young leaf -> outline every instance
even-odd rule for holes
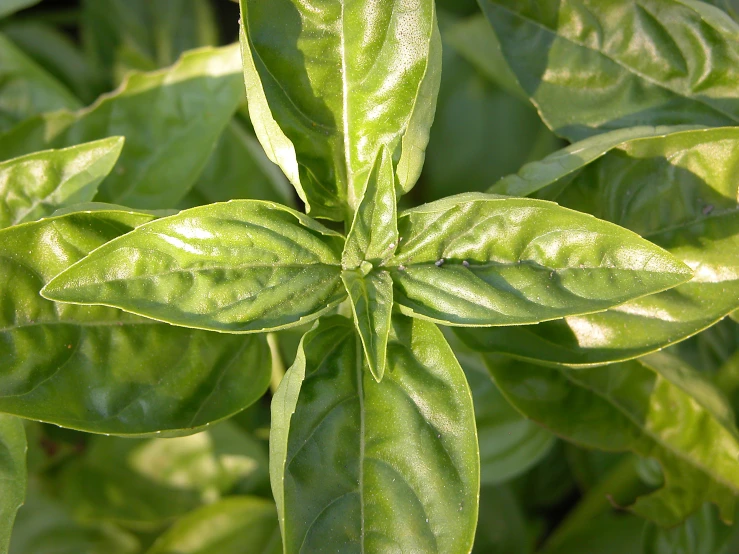
[[[583,2],[575,0],[544,0],[533,3],[514,0],[481,0],[480,4],[498,36],[503,52],[519,82],[535,104],[547,124],[561,136],[575,140],[613,129],[645,125],[695,124],[709,126],[736,125],[739,120],[739,93],[736,86],[739,75],[739,26],[726,14],[701,2],[689,0],[645,0],[638,2]]]
[[[270,159],[282,168],[313,216],[341,220],[358,205],[373,165],[382,145],[388,146],[394,161],[401,191],[409,191],[418,178],[433,116],[440,77],[441,45],[435,18],[434,1],[424,0],[410,4],[402,0],[393,0],[379,4],[363,0],[358,2],[280,1],[241,0],[242,52],[249,110],[256,132]]]
[[[372,374],[379,383],[382,379],[386,368],[388,336],[390,331],[393,302],[393,283],[388,271],[371,271],[367,276],[356,270],[342,271],[342,280],[350,299],[356,327],[362,342],[364,352],[368,366]]]
[[[2,85],[0,92],[0,132],[6,131],[21,121],[42,112],[63,109],[77,109],[82,105],[66,88],[19,49],[6,37],[0,33],[0,81]],[[7,159],[3,151],[2,158]]]
[[[172,430],[190,430],[235,414],[258,399],[268,387],[270,375],[270,355],[265,341],[259,337],[239,337],[178,328],[135,317],[115,309],[54,304],[40,297],[39,290],[53,277],[97,247],[155,217],[151,215],[115,210],[99,210],[69,214],[0,230],[0,359],[4,360],[0,375],[0,411],[91,432],[132,435]]]
[[[61,150],[51,150],[23,156],[0,164],[0,228],[38,219],[50,215],[60,208],[92,200],[97,192],[100,182],[110,173],[120,154],[124,141],[122,136],[110,138]]]
[[[184,210],[177,215],[153,221],[101,247],[47,284],[41,293],[47,298],[63,302],[111,306],[179,326],[233,333],[261,332],[298,325],[315,319],[341,302],[346,296],[341,283],[340,257],[344,241],[342,237],[294,210],[266,201],[241,200]]]
[[[659,462],[664,476],[664,487],[647,496],[641,497],[631,507],[632,511],[663,526],[677,525],[707,501],[717,504],[724,520],[731,521],[739,489],[739,441],[731,410],[715,389],[677,359],[662,353],[651,355],[641,360],[586,370],[552,369],[520,362],[488,359],[488,366],[496,382],[508,400],[524,414],[571,441],[587,447],[611,451],[631,451]]]
[[[11,533],[18,509],[25,502],[27,475],[26,464],[26,437],[22,421],[12,416],[0,414],[0,483],[2,483],[0,490],[0,553],[7,554],[9,546]]]
[[[389,151],[383,146],[378,155],[358,209],[354,215],[352,226],[348,234],[342,257],[342,266],[346,269],[357,269],[365,261],[375,265],[380,265],[394,253],[398,243],[397,217],[395,187],[395,177]]]
[[[708,327],[739,307],[739,182],[733,169],[739,147],[739,130],[735,128],[686,131],[625,142],[595,162],[585,166],[556,196],[558,203],[573,209],[584,211],[632,230],[672,253],[696,272],[691,281],[665,292],[634,300],[603,313],[576,317],[527,328],[463,332],[465,340],[470,346],[550,363],[560,363],[573,366],[592,365],[633,358],[659,349],[686,338]]]
[[[305,551],[381,551],[467,553],[471,549],[477,517],[479,466],[472,401],[464,375],[442,335],[432,324],[399,316],[394,319],[389,346],[388,370],[380,384],[362,369],[361,345],[350,321],[338,316],[323,320],[303,338],[297,359],[277,391],[272,403],[273,425],[270,441],[271,481],[277,505],[286,553]]]
[[[97,200],[148,209],[171,208],[185,195],[205,166],[218,137],[243,99],[244,94],[238,48],[234,45],[221,48],[209,48],[188,52],[172,67],[157,72],[131,74],[117,90],[102,97],[89,107],[73,113],[64,111],[47,114],[26,121],[0,137],[0,157],[5,159],[44,149],[65,147],[115,135],[126,136],[126,143],[115,171],[101,187]]]
[[[274,503],[261,498],[244,496],[232,496],[203,507],[184,516],[158,538],[147,554],[242,554],[247,553],[278,554],[282,552],[278,522]]]
[[[468,194],[452,197],[402,212],[398,225],[401,241],[395,255],[388,263],[395,285],[395,299],[404,313],[446,324],[468,326],[509,325],[540,322],[573,314],[599,311],[633,298],[672,287],[690,278],[691,271],[671,255],[631,232],[610,223],[539,200],[505,198],[481,194]]]

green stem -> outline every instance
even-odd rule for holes
[[[270,388],[273,394],[275,394],[286,372],[286,369],[280,352],[278,336],[274,333],[267,333],[267,342],[270,349],[272,365]]]

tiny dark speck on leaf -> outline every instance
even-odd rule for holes
[[[702,213],[704,215],[708,215],[713,211],[714,207],[713,205],[709,204],[703,208]]]
[[[470,264],[467,260],[463,260],[462,264],[463,266],[468,268],[469,266],[470,268]]]
[[[441,258],[435,262],[435,266],[437,267],[441,267],[444,264],[445,260],[444,258]]]
[[[398,270],[401,271],[405,271],[406,267],[402,264],[398,266]]]

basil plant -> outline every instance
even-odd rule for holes
[[[240,0],[239,43],[219,47],[215,13],[207,1],[89,0],[82,5],[82,50],[50,23],[16,14],[36,1],[0,0],[0,83],[0,185],[0,552],[45,552],[35,513],[76,532],[71,552],[321,552],[362,553],[575,552],[606,528],[647,552],[669,552],[698,535],[710,554],[728,551],[739,488],[739,439],[733,411],[739,386],[738,325],[725,317],[739,309],[739,30],[731,5],[690,0],[479,0],[479,5],[429,0]],[[563,523],[519,514],[565,503],[576,476],[581,499]],[[269,454],[248,434],[267,424]],[[472,101],[498,111],[480,125]],[[520,133],[529,133],[516,152],[501,154]],[[539,509],[526,504],[529,494],[541,494]],[[559,479],[565,488],[544,500]]]

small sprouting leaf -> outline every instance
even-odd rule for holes
[[[707,501],[716,503],[725,521],[732,521],[739,488],[739,439],[730,407],[710,384],[676,358],[659,352],[639,360],[591,369],[576,370],[548,368],[512,360],[488,359],[488,366],[496,382],[508,400],[525,415],[571,441],[589,448],[613,451],[631,451],[659,462],[664,476],[664,487],[649,495],[640,497],[630,509],[637,514],[664,526],[677,525]]]
[[[26,460],[26,437],[22,421],[12,416],[0,414],[0,550],[0,554],[8,554],[10,538],[17,511],[25,501],[27,479]]]
[[[388,336],[390,331],[393,302],[393,283],[388,271],[375,270],[365,275],[356,270],[342,271],[342,279],[350,300],[357,330],[361,338],[364,352],[369,369],[378,382],[382,380],[386,368]]]
[[[184,516],[158,538],[147,554],[207,554],[211,553],[226,554],[281,554],[282,550],[276,509],[274,503],[262,498],[243,496],[231,496],[203,507]]]
[[[440,76],[441,46],[433,0],[422,0],[411,4],[398,0],[382,3],[356,2],[282,1],[241,0],[242,54],[250,115],[257,135],[271,160],[281,167],[314,217],[343,220],[357,208],[373,165],[381,148],[386,145],[392,155],[400,189],[405,192],[414,185],[420,173],[434,111]]]
[[[702,2],[691,0],[642,0],[638,2],[583,2],[576,0],[540,0],[536,2],[522,2],[518,0],[481,0],[480,4],[497,35],[504,55],[522,87],[529,95],[547,124],[557,133],[573,141],[605,131],[643,125],[667,125],[690,124],[709,126],[736,125],[739,120],[739,94],[736,84],[739,77],[739,26],[727,14]]]
[[[238,412],[260,398],[269,385],[271,367],[269,350],[264,338],[228,335],[173,327],[108,308],[54,304],[39,295],[39,290],[52,278],[96,248],[155,217],[148,214],[117,209],[71,213],[0,230],[0,379],[0,411],[90,432],[130,435],[182,430],[188,432]]]
[[[0,137],[0,158],[6,159],[45,149],[66,147],[115,135],[126,136],[126,142],[116,169],[102,185],[97,200],[148,209],[170,208],[180,200],[194,183],[205,165],[218,138],[243,98],[244,94],[238,45],[219,48],[205,48],[188,52],[174,65],[161,71],[130,74],[117,90],[103,96],[89,107],[75,112],[63,111],[49,113],[25,121]]]
[[[626,229],[545,201],[507,198],[481,194],[465,194],[424,205],[401,213],[398,228],[401,240],[395,255],[387,264],[395,283],[394,299],[404,313],[447,324],[467,326],[509,325],[540,322],[573,314],[600,311],[634,298],[669,288],[688,280],[693,272],[668,253]]]
[[[342,237],[294,210],[266,201],[238,200],[195,208],[146,224],[98,249],[47,284],[41,293],[47,298],[63,302],[110,306],[179,326],[233,333],[258,332],[297,325],[313,320],[342,301],[346,296],[341,281],[340,257],[344,241]]]
[[[270,445],[270,472],[286,553],[329,551],[468,553],[471,549],[477,518],[479,479],[479,464],[471,396],[462,371],[439,330],[431,323],[395,316],[388,348],[388,370],[379,384],[363,369],[360,340],[348,319],[338,316],[321,320],[303,339],[295,364],[288,371],[273,400]]]
[[[95,195],[102,180],[109,174],[116,162],[123,146],[123,137],[110,138],[61,150],[50,150],[24,156],[0,163],[0,228],[38,219],[50,215],[60,208],[92,200]]]

